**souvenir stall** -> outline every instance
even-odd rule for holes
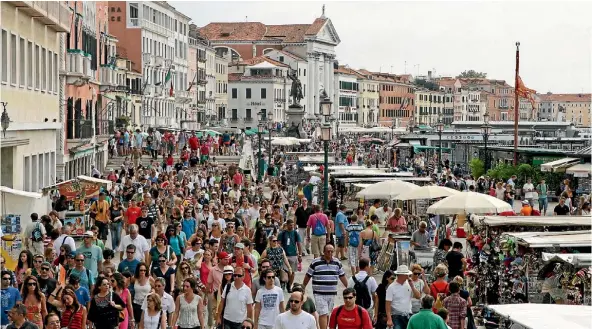
[[[590,230],[592,222],[588,216],[544,216],[540,217],[524,216],[482,216],[472,215],[466,225],[468,252],[472,256],[468,258],[469,270],[467,277],[467,287],[474,301],[489,304],[500,304],[502,300],[511,297],[515,300],[528,301],[526,293],[527,286],[525,281],[515,280],[514,268],[519,272],[524,270],[524,259],[520,257],[512,257],[512,253],[516,256],[516,240],[502,239],[503,233],[510,232],[517,234],[524,232],[532,233],[549,231],[553,232],[578,231]],[[497,292],[503,291],[502,296]]]
[[[503,233],[500,238],[500,251],[504,258],[501,262],[499,292],[501,304],[512,304],[524,302],[552,304],[590,305],[590,273],[589,269],[591,256],[590,251],[592,244],[592,231],[528,232]]]
[[[49,196],[39,193],[17,190],[0,185],[0,204],[1,212],[0,216],[1,230],[0,236],[1,236],[0,246],[1,256],[5,259],[7,268],[15,268],[18,261],[18,256],[23,247],[23,233],[28,225],[31,223],[30,214],[35,213],[42,215],[47,214],[51,209],[51,202]]]
[[[68,209],[62,217],[64,224],[71,224],[73,228],[72,235],[75,238],[81,238],[91,225],[89,219],[88,211],[92,201],[97,199],[102,187],[106,191],[111,189],[112,181],[81,175],[75,179],[63,182],[43,189],[43,195],[52,195],[57,198],[64,195],[68,204]]]
[[[592,307],[579,305],[560,305],[538,304],[517,304],[515,305],[490,305],[486,307],[486,318],[489,319],[484,328],[514,329],[589,329],[592,316]]]

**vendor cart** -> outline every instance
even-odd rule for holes
[[[566,305],[525,304],[524,304],[519,304],[515,305],[491,305],[487,306],[487,312],[491,314],[491,318],[496,318],[497,328],[502,329],[558,329],[562,328],[577,329],[589,329],[592,316],[592,307],[588,306]],[[489,325],[487,328],[494,327]]]
[[[395,271],[398,265],[410,265],[411,261],[409,253],[411,236],[391,233],[388,237],[382,248],[377,260],[377,269],[383,272],[390,269]]]

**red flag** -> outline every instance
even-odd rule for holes
[[[173,83],[171,80],[171,84],[169,92],[169,97],[173,97],[174,93],[173,87]]]
[[[518,76],[518,86],[516,86],[517,90],[516,91],[519,97],[526,98],[531,104],[533,108],[534,110],[535,108],[535,103],[534,96],[536,93],[536,91],[532,89],[527,88],[524,84],[520,76]],[[520,106],[516,105],[516,109]]]

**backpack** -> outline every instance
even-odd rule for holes
[[[372,299],[368,290],[366,283],[369,279],[370,275],[366,276],[362,281],[358,281],[354,274],[352,278],[354,282],[354,289],[356,292],[356,304],[366,309],[369,309],[372,303]]]
[[[444,306],[443,301],[445,297],[445,293],[441,293],[436,287],[434,284],[434,288],[436,291],[436,299],[433,305],[433,308],[437,310],[444,308]]]
[[[35,242],[39,242],[43,241],[43,237],[42,232],[40,226],[42,224],[38,223],[37,224],[32,232],[32,241]]]
[[[358,247],[360,242],[360,231],[359,231],[355,229],[348,233],[349,246],[356,247]],[[357,226],[357,224],[355,225],[351,225],[353,226]]]
[[[325,226],[323,224],[318,217],[315,216],[316,220],[315,225],[313,231],[313,235],[318,236],[326,235],[327,233]]]
[[[467,190],[467,185],[465,181],[466,180],[461,180],[459,186],[460,184],[460,191],[464,191]]]

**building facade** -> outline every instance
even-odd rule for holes
[[[379,93],[380,85],[378,81],[373,80],[371,74],[364,74],[359,71],[357,71],[359,89],[358,94],[358,111],[361,118],[358,122],[361,126],[373,127],[378,125],[379,113],[379,99],[380,101]]]
[[[340,66],[334,70],[335,76],[335,85],[334,89],[337,93],[336,98],[338,101],[332,105],[337,111],[337,116],[338,124],[343,127],[350,126],[356,126],[362,118],[359,116],[358,97],[359,91],[358,74],[353,70],[342,66]]]
[[[60,71],[65,68],[65,60],[64,35],[69,31],[71,12],[65,2],[21,2],[17,5],[10,1],[0,2],[1,13],[0,58],[0,110],[8,116],[10,120],[7,130],[0,135],[0,141],[2,165],[0,180],[0,185],[20,190],[37,192],[42,188],[56,183],[57,177],[56,170],[62,135],[61,106],[64,90],[60,83]]]
[[[415,87],[409,83],[408,76],[400,76],[392,74],[380,73],[373,72],[372,79],[378,81],[379,85],[379,116],[378,121],[381,126],[407,127],[417,111],[417,106],[414,93]]]
[[[417,107],[415,122],[419,125],[426,125],[434,127],[442,118],[445,102],[445,92],[428,90],[426,89],[419,89],[415,91],[415,103]]]
[[[229,116],[228,109],[228,69],[229,59],[220,56],[216,54],[214,59],[215,63],[215,106],[217,121],[221,123],[222,126],[228,126],[228,120]]]
[[[249,60],[242,61],[229,67],[228,90],[229,97],[228,104],[230,111],[229,126],[233,128],[246,129],[256,128],[259,124],[257,113],[261,112],[263,121],[270,119],[274,122],[278,122],[277,118],[285,115],[288,105],[288,95],[290,84],[287,74],[290,69],[288,65],[273,60],[263,55]]]
[[[304,108],[306,119],[315,119],[319,111],[319,96],[321,89],[325,89],[335,105],[337,100],[333,73],[335,58],[335,48],[340,42],[339,37],[329,18],[323,15],[310,24],[272,25],[268,25],[258,22],[211,23],[201,28],[199,32],[209,40],[220,55],[228,54],[233,64],[243,60],[247,60],[263,55],[268,51],[275,49],[286,51],[307,60],[307,69],[306,79],[301,79],[304,93],[308,95],[305,103],[301,102]],[[335,115],[338,107],[334,107]]]
[[[538,95],[537,112],[540,120],[563,122],[571,122],[577,127],[590,127],[591,121],[591,94],[556,94],[549,93]]]

